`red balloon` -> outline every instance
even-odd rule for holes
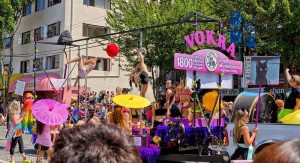
[[[108,55],[108,56],[113,57],[117,56],[119,52],[119,49],[117,45],[113,43],[112,43],[107,46],[106,51]]]

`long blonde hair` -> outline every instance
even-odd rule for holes
[[[10,105],[9,108],[10,113],[19,113],[20,109],[20,102],[19,102],[15,100],[13,100]]]
[[[234,143],[237,143],[239,140],[241,136],[241,128],[246,125],[246,124],[243,118],[247,115],[246,112],[245,112],[241,110],[237,110],[236,113],[235,123],[234,130]]]

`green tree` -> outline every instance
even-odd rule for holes
[[[162,70],[173,70],[174,68],[173,62],[175,53],[178,52],[184,53],[186,49],[186,45],[183,37],[193,32],[197,29],[218,29],[216,23],[199,23],[200,25],[196,27],[192,23],[184,23],[156,28],[142,30],[124,34],[109,38],[112,42],[117,43],[122,53],[121,61],[125,60],[129,62],[121,62],[124,63],[129,63],[122,67],[130,72],[137,63],[137,60],[135,56],[131,51],[135,48],[139,47],[140,31],[143,35],[143,47],[146,51],[142,53],[145,55],[145,62],[152,70],[156,65]],[[203,3],[204,1],[180,0],[168,1],[160,1],[160,4],[156,1],[147,2],[143,0],[112,0],[112,10],[107,12],[107,24],[115,31],[125,31],[149,26],[165,24],[165,23],[176,22],[184,19],[189,15],[198,11],[205,15],[205,11]],[[161,84],[162,78],[154,79],[153,77],[152,82],[154,89]],[[152,76],[154,76],[153,71],[152,72]]]
[[[0,37],[1,35],[0,42],[0,74],[2,85],[4,82],[4,80],[2,72],[3,72],[3,53],[4,47],[2,46],[4,42],[4,40],[2,37],[4,34],[9,32],[13,31],[13,30],[15,26],[13,16],[14,14],[13,9],[10,3],[10,0],[0,0]]]
[[[272,54],[276,53],[280,53],[282,62],[286,65],[289,63],[297,64],[299,59],[300,41],[300,4],[298,0],[268,0],[264,1],[260,0],[248,0],[226,1],[228,3],[219,3],[222,1],[216,1],[210,0],[210,5],[212,8],[212,12],[219,15],[225,22],[229,22],[229,18],[230,12],[235,11],[240,11],[243,17],[243,20],[249,22],[253,25],[258,36],[257,39],[257,48],[258,50]]]
[[[210,6],[213,10],[209,10],[214,14],[219,15],[225,23],[226,21],[229,26],[229,16],[230,12],[234,11],[238,11],[242,14],[243,20],[251,23],[255,28],[257,39],[256,39],[258,51],[261,51],[270,54],[276,54],[281,56],[281,62],[285,69],[288,64],[292,64],[299,69],[300,45],[300,5],[299,0],[243,0],[227,1],[220,0],[218,1],[210,0]],[[285,80],[286,89],[287,87],[287,81]]]
[[[5,89],[4,90],[3,96],[4,100],[6,100],[8,96],[8,90],[10,79],[13,69],[12,70],[13,54],[13,44],[14,40],[13,40],[15,32],[17,31],[19,23],[20,23],[23,15],[23,12],[27,5],[28,5],[32,4],[34,0],[0,0],[0,35],[0,39],[2,44],[0,44],[0,52],[2,65],[1,65],[3,68],[3,43],[4,39],[3,36],[5,35],[9,35],[11,39],[10,42],[10,59],[8,72],[7,85]],[[1,83],[4,83],[3,76],[2,72],[1,74],[1,78],[3,82]]]

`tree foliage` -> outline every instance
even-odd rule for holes
[[[256,33],[257,37],[257,50],[271,54],[277,54],[281,55],[281,61],[286,65],[289,63],[293,63],[294,65],[299,66],[298,62],[300,55],[299,53],[300,49],[300,5],[299,0],[245,0],[225,1],[221,0],[217,1],[213,0],[210,0],[210,7],[212,8],[211,12],[218,15],[229,25],[229,16],[230,12],[235,11],[240,11],[243,17],[243,20],[251,23],[255,28]]]
[[[115,37],[110,38],[112,42],[117,43],[121,50],[121,54],[124,59],[128,61],[124,68],[129,71],[137,64],[136,56],[132,53],[132,49],[139,47],[140,33],[142,31],[143,39],[143,45],[145,58],[145,62],[151,69],[155,66],[159,66],[161,70],[174,70],[174,54],[177,52],[186,52],[186,44],[183,38],[187,35],[198,29],[218,29],[217,23],[199,23],[199,26],[195,27],[193,22],[188,23],[183,23],[160,27],[142,30],[119,35]],[[107,23],[113,30],[118,32],[151,26],[175,22],[182,20],[191,14],[200,11],[204,16],[206,10],[204,7],[203,2],[197,1],[185,0],[163,1],[157,2],[157,1],[131,0],[112,0],[112,10],[107,12]]]
[[[17,23],[22,16],[23,11],[25,7],[33,2],[33,0],[0,0],[0,32],[3,34],[11,34],[14,30],[16,26]]]
[[[13,30],[15,26],[14,19],[14,11],[10,3],[10,0],[0,0],[0,33],[5,33],[6,31],[8,32]]]
[[[1,64],[3,64],[3,46],[4,36],[9,34],[11,38],[10,43],[10,56],[11,54],[10,60],[7,81],[7,86],[4,90],[3,94],[5,94],[1,97],[3,97],[4,105],[8,95],[8,89],[10,81],[10,78],[13,70],[12,67],[13,56],[12,58],[13,52],[13,41],[14,35],[17,30],[19,24],[23,15],[23,12],[27,5],[31,4],[35,1],[33,0],[0,0],[0,44],[0,48]],[[0,76],[2,80],[2,83],[4,83],[4,79],[1,72],[0,72]]]

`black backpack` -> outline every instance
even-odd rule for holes
[[[60,35],[57,43],[63,45],[71,45],[73,40],[71,35],[69,31],[68,30],[64,30],[66,31],[63,31]]]

